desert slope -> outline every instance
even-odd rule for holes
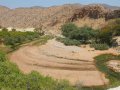
[[[38,7],[22,8],[10,9],[6,7],[1,6],[0,9],[0,25],[4,27],[28,28],[36,28],[41,27],[45,30],[59,30],[60,26],[67,22],[76,22],[82,19],[84,20],[84,19],[88,18],[94,20],[99,19],[101,18],[105,20],[105,22],[101,22],[104,24],[106,21],[107,20],[114,18],[119,18],[120,16],[120,11],[118,7],[117,9],[119,10],[115,10],[108,8],[107,8],[103,5],[97,5],[99,4],[91,5],[87,5],[73,4],[68,4],[59,6],[45,7],[47,8],[42,7]],[[76,23],[79,24],[80,27],[83,23]],[[100,24],[98,28],[102,25]]]

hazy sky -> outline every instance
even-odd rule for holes
[[[115,6],[120,6],[120,0],[0,0],[0,5],[6,6],[11,8],[22,7],[38,6],[42,6],[46,7],[55,5],[59,5],[73,3],[89,4],[92,3],[103,3]]]

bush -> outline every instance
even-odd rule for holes
[[[74,24],[70,23],[63,25],[61,29],[62,29],[62,34],[66,37],[70,39],[74,39],[78,40],[82,43],[84,44],[89,43],[92,41],[95,41],[96,43],[100,43],[104,44],[105,43],[109,45],[110,46],[111,46],[113,42],[112,40],[114,36],[120,36],[120,19],[116,19],[114,20],[110,23],[100,30],[94,30],[90,27],[85,26],[80,28],[78,27]]]
[[[96,44],[92,44],[89,46],[96,49],[94,50],[108,50],[109,48],[110,47],[106,44],[98,44],[94,43]]]
[[[61,29],[62,30],[62,34],[66,37],[70,37],[71,36],[71,32],[77,30],[78,30],[78,28],[75,24],[71,23],[66,23],[68,24],[64,24]]]
[[[13,28],[12,31],[15,32],[17,30]]]
[[[78,40],[66,38],[57,38],[57,40],[63,43],[68,46],[72,45],[79,46],[81,44]]]
[[[0,51],[0,63],[6,61],[7,60],[6,56],[4,52]]]
[[[95,30],[94,30],[90,27],[85,26],[80,28],[78,28],[75,24],[69,23],[62,26],[62,34],[66,37],[70,39],[74,39],[78,40],[82,43],[87,43],[89,40],[94,39],[97,35],[95,34],[97,34]]]
[[[42,30],[42,27],[38,28],[36,28],[35,27],[34,32],[40,33],[38,34],[43,35],[46,33]]]
[[[85,43],[89,42],[89,40],[93,39],[95,37],[96,33],[96,31],[89,27],[85,26],[80,28],[78,29],[80,30],[75,30],[71,32],[70,37],[71,39],[75,39],[81,41],[81,43]]]
[[[42,35],[38,35],[40,34],[36,32],[19,32],[15,31],[17,32],[13,31],[8,32],[2,31],[0,33],[0,40],[4,40],[3,41],[4,44],[9,46],[14,47],[21,44],[26,42],[29,41],[30,41],[36,38],[38,38]]]
[[[113,20],[113,21],[108,23],[108,25],[107,25],[103,28],[102,29],[98,35],[99,37],[100,43],[107,43],[108,45],[112,45],[113,42],[112,41],[113,37],[116,36],[120,36],[120,19],[117,19]]]
[[[2,31],[7,32],[8,32],[8,29],[7,28],[3,28]]]

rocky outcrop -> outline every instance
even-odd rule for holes
[[[120,18],[120,9],[118,10],[114,10],[106,13],[105,16],[106,21],[107,20],[116,18]]]
[[[108,68],[109,68],[114,71],[119,73],[120,71],[120,61],[116,60],[112,60],[107,63],[108,65],[107,64]]]
[[[88,17],[93,19],[104,18],[107,20],[116,18],[120,18],[120,10],[111,10],[99,5],[92,5],[94,6],[89,5],[91,6],[86,6],[79,9],[75,10],[75,14],[74,12],[73,16],[70,16],[72,17],[68,20],[70,21],[74,21],[80,18]]]

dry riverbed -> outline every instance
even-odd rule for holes
[[[56,41],[53,39],[54,40],[49,40],[45,45],[39,46],[27,46],[23,47],[16,51],[11,54],[10,57],[11,62],[12,62],[16,63],[21,70],[25,73],[28,73],[32,71],[33,70],[37,71],[44,75],[53,77],[55,79],[64,79],[69,80],[71,84],[75,85],[75,84],[79,83],[85,86],[90,86],[103,85],[109,82],[108,81],[107,79],[106,79],[104,74],[98,71],[98,70],[95,66],[94,60],[93,58],[98,55],[105,53],[112,53],[116,54],[116,51],[112,49],[111,49],[104,51],[98,51],[94,50],[88,46],[86,48],[82,47],[72,46],[66,46],[61,43]]]

